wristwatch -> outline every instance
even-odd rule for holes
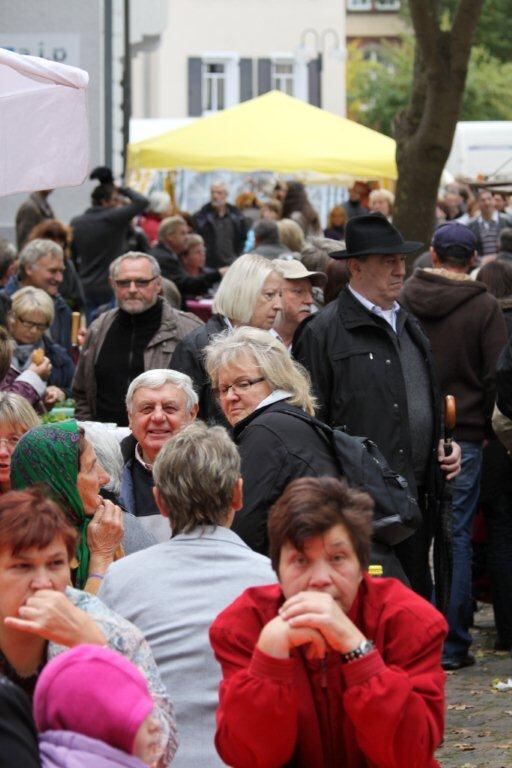
[[[341,660],[343,665],[367,655],[372,652],[375,648],[374,643],[370,640],[364,639],[359,646],[352,650],[348,652],[341,654]]]

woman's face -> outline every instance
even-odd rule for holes
[[[84,509],[86,515],[92,516],[102,501],[99,495],[100,488],[109,482],[110,477],[99,463],[92,445],[86,440],[86,446],[80,458],[80,468],[77,479],[77,489],[81,499]]]
[[[271,272],[266,279],[263,285],[261,292],[256,301],[249,325],[264,330],[269,330],[273,325],[276,319],[277,313],[282,309],[281,292],[282,278],[277,272]]]
[[[233,426],[253,412],[257,407],[272,391],[271,386],[263,377],[260,369],[248,354],[240,357],[238,361],[224,367],[219,374],[218,388],[220,405],[229,423]]]
[[[340,227],[344,226],[345,222],[345,216],[342,210],[336,208],[331,211],[331,222],[333,227]]]
[[[18,344],[34,344],[38,343],[49,326],[43,313],[36,310],[18,315],[13,313],[9,325],[11,333]]]
[[[49,589],[63,592],[69,583],[70,575],[69,558],[63,538],[58,536],[46,547],[42,549],[31,547],[14,556],[9,548],[0,549],[0,624],[7,617],[17,617],[19,608],[23,606],[34,593],[42,589]]]
[[[20,438],[29,430],[20,424],[10,424],[7,422],[0,425],[0,488],[4,491],[10,488],[10,468],[12,454]]]
[[[322,535],[313,537],[306,541],[303,551],[297,550],[288,540],[281,549],[279,564],[279,579],[286,600],[302,591],[315,591],[327,593],[338,603],[345,613],[349,611],[357,593],[362,577],[362,569],[347,530],[342,523],[333,526]]]
[[[206,259],[206,252],[204,246],[199,243],[196,245],[191,246],[187,253],[183,258],[183,262],[186,269],[196,273],[200,272],[204,268]]]
[[[375,196],[369,203],[369,207],[372,212],[377,212],[381,213],[386,217],[390,215],[390,208],[388,200],[386,198],[379,196]]]

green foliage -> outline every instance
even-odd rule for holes
[[[385,43],[382,48],[382,61],[366,61],[356,41],[348,46],[349,51],[347,69],[347,98],[348,116],[352,119],[393,137],[393,120],[398,111],[408,104],[413,74],[414,42],[412,37],[406,36],[401,47]],[[512,101],[509,96],[512,80],[512,63],[503,63],[491,55],[484,47],[474,47],[471,54],[460,120],[512,120]]]
[[[475,36],[475,45],[480,48],[484,48],[491,56],[505,63],[512,61],[512,39],[510,33],[510,23],[512,15],[512,0],[485,0]],[[448,11],[452,19],[459,0],[442,0],[440,6]]]

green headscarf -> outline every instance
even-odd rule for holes
[[[78,562],[78,568],[76,574],[76,586],[81,589],[87,580],[90,553],[87,543],[87,528],[91,518],[86,515],[77,487],[77,482],[79,467],[79,437],[78,425],[74,419],[63,422],[42,425],[29,430],[19,441],[11,459],[10,476],[12,489],[19,490],[38,484],[43,484],[49,489],[54,500],[61,506],[69,521],[79,533],[76,555]]]

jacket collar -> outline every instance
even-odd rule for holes
[[[222,526],[206,526],[199,527],[189,533],[181,533],[174,536],[169,540],[169,544],[178,543],[185,543],[195,541],[217,541],[232,544],[248,550],[250,549],[246,543],[235,533],[229,528]]]
[[[387,321],[374,314],[360,303],[352,294],[346,285],[338,299],[338,311],[343,324],[347,328],[353,328],[361,326],[369,326],[383,330],[387,332],[387,328],[391,328]],[[400,310],[397,316],[397,332],[400,332],[407,318],[407,314],[400,305]]]

